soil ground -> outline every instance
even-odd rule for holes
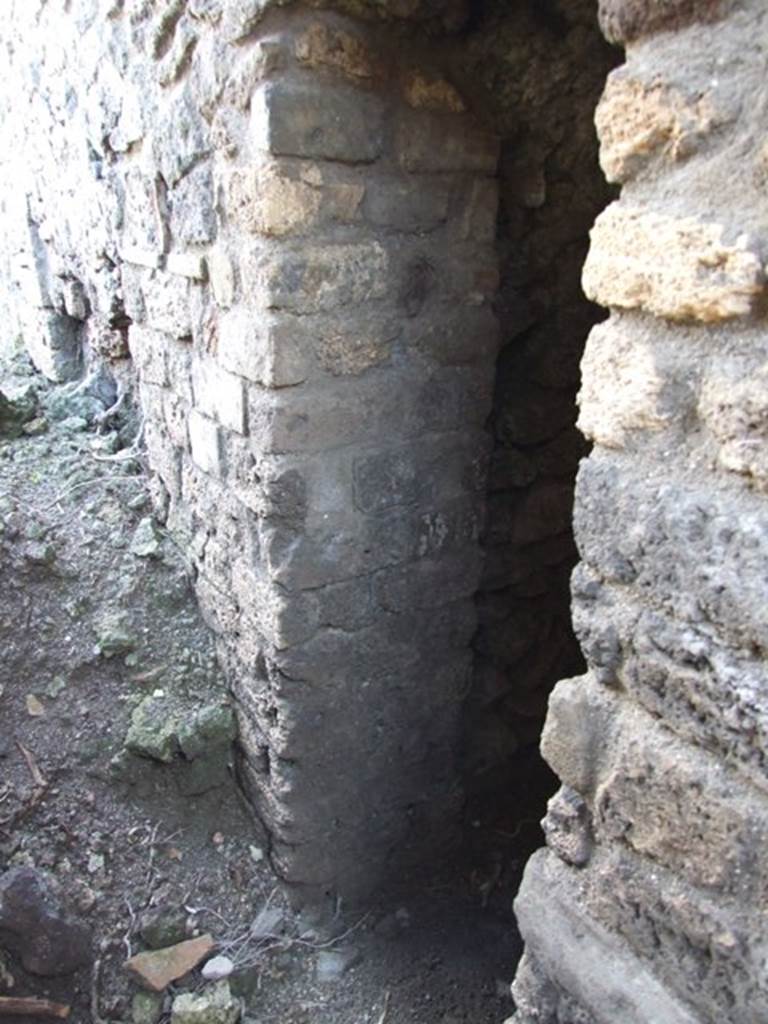
[[[467,810],[468,843],[460,861],[437,862],[380,896],[367,913],[320,924],[291,912],[264,858],[265,838],[240,797],[226,747],[218,771],[205,770],[202,783],[194,763],[175,755],[168,764],[126,752],[124,744],[133,711],[148,694],[191,716],[204,703],[226,698],[226,685],[217,668],[212,638],[198,614],[184,558],[158,526],[148,554],[144,544],[150,512],[145,464],[127,446],[132,425],[100,434],[82,418],[47,416],[26,426],[32,433],[0,440],[0,872],[24,864],[49,872],[60,882],[75,913],[93,930],[93,962],[74,975],[46,979],[27,974],[11,954],[0,949],[0,994],[45,996],[72,1005],[71,1024],[133,1022],[136,985],[123,966],[127,956],[147,946],[141,935],[148,909],[176,926],[179,939],[208,931],[237,965],[230,985],[245,1001],[244,1019],[252,1024],[501,1024],[515,1009],[508,991],[520,950],[511,910],[524,858],[542,840],[536,822],[541,801],[524,778],[531,807],[516,806],[512,822],[500,819],[493,804],[476,803]],[[18,362],[0,389],[27,388],[41,409],[55,409],[57,393]],[[349,953],[349,966],[330,981],[317,977],[324,952]],[[167,992],[161,1019],[168,1020],[173,993],[205,986],[195,972]],[[268,935],[253,934],[253,922],[266,905],[272,911]]]

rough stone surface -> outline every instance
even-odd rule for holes
[[[674,218],[664,214],[615,203],[600,215],[591,233],[592,244],[584,270],[583,282],[585,293],[595,301],[622,309],[639,309],[670,320],[693,320],[710,323],[747,315],[752,311],[764,289],[765,279],[760,255],[745,233],[732,244],[724,242],[724,226],[714,223],[702,223],[696,217]]]
[[[758,949],[764,946],[766,787],[765,631],[767,518],[763,462],[765,331],[763,244],[768,218],[754,110],[739,100],[763,74],[754,41],[766,28],[766,10],[758,2],[711,4],[622,1],[600,3],[601,19],[611,37],[630,41],[626,65],[611,76],[597,114],[605,173],[624,184],[622,197],[598,218],[583,279],[587,293],[612,309],[610,317],[592,330],[582,365],[579,426],[596,445],[580,468],[574,507],[575,536],[581,559],[572,580],[574,626],[587,663],[588,673],[559,683],[550,699],[541,750],[563,784],[544,820],[548,848],[531,859],[515,908],[527,948],[514,987],[518,1024],[621,1021],[752,1022],[768,1014],[768,990]]]
[[[36,975],[51,976],[71,973],[88,962],[91,955],[89,930],[68,913],[54,879],[32,868],[16,867],[10,869],[0,876],[0,940],[4,946],[19,956],[25,969]]]

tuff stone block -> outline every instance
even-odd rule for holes
[[[712,132],[726,124],[733,116],[718,109],[713,90],[704,96],[697,94],[691,95],[656,80],[647,81],[632,76],[625,67],[611,73],[595,115],[596,125],[601,144],[600,157],[601,166],[609,181],[623,183],[633,178],[657,161],[680,162],[694,155]]]
[[[587,297],[603,305],[627,309],[639,309],[670,320],[715,323],[750,315],[764,290],[765,279],[760,256],[745,234],[732,243],[724,241],[724,228],[720,224],[703,222],[693,217],[679,218],[614,202],[597,220],[591,234],[591,246],[583,274],[583,285]]]

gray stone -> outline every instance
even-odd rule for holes
[[[0,943],[19,957],[25,969],[35,975],[50,976],[69,974],[88,963],[91,955],[89,930],[67,913],[57,884],[53,878],[32,868],[14,867],[0,875]]]
[[[208,981],[219,981],[229,977],[233,973],[234,967],[233,961],[229,957],[222,955],[218,955],[205,963],[202,968],[201,972],[203,977]]]
[[[161,541],[154,520],[150,515],[141,519],[135,530],[129,546],[129,551],[137,557],[146,558],[157,557],[160,551]]]
[[[168,698],[151,695],[144,698],[132,712],[131,723],[125,738],[125,747],[136,754],[166,763],[172,761],[178,750],[178,724],[170,706]]]
[[[187,912],[181,907],[168,904],[160,904],[141,911],[138,918],[138,930],[143,941],[152,949],[159,949],[177,944],[187,938]]]
[[[338,982],[350,969],[360,961],[361,955],[359,951],[352,949],[335,949],[322,951],[317,954],[315,965],[315,975],[318,982],[325,984]]]
[[[259,89],[252,99],[251,134],[254,145],[274,154],[360,163],[374,161],[383,149],[383,106],[378,97],[351,89],[325,88],[321,94],[315,87],[304,87],[294,84],[273,82]]]
[[[217,749],[228,747],[234,739],[237,731],[235,718],[232,709],[227,705],[217,704],[204,707],[196,711],[180,723],[178,729],[178,738],[182,753],[189,759],[194,759]]]
[[[163,994],[147,991],[138,991],[133,994],[131,1002],[131,1016],[132,1024],[157,1024],[162,1014],[164,1001]]]

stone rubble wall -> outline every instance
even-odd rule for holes
[[[599,167],[593,113],[608,74],[619,58],[600,33],[593,0],[572,0],[554,7],[537,3],[515,4],[499,0],[484,5],[484,19],[456,44],[456,63],[485,90],[487,110],[502,141],[499,176],[500,206],[497,239],[500,262],[500,290],[494,302],[502,331],[490,424],[494,441],[483,542],[486,558],[478,596],[477,669],[464,723],[468,742],[468,787],[496,791],[498,802],[515,802],[531,784],[530,773],[519,769],[538,745],[550,691],[559,679],[583,671],[583,660],[571,627],[569,579],[577,558],[572,526],[573,495],[577,466],[590,447],[575,425],[580,362],[589,329],[606,314],[583,296],[580,273],[587,253],[589,227],[614,196]]]
[[[40,369],[57,380],[120,365],[125,388],[135,371],[158,510],[190,559],[201,607],[219,642],[240,717],[241,780],[272,837],[271,858],[277,873],[311,897],[327,893],[355,899],[426,848],[449,847],[458,829],[460,708],[469,680],[489,439],[484,427],[491,405],[498,327],[489,302],[499,286],[495,249],[498,143],[432,58],[427,34],[376,18],[354,21],[324,10],[196,0],[166,4],[77,2],[18,5],[24,31],[6,44],[37,121],[30,132],[12,79],[3,104],[15,117],[19,149],[4,171],[17,182],[20,253],[5,254],[7,268],[36,287],[23,337]],[[456,18],[457,4],[408,9],[418,25],[424,12]]]
[[[574,527],[581,560],[572,582],[574,624],[589,666],[586,675],[559,683],[550,702],[542,752],[563,782],[544,823],[549,846],[531,859],[515,907],[527,948],[514,986],[518,1024],[704,1024],[713,1021],[747,1024],[768,1020],[768,984],[765,973],[768,788],[766,761],[768,491],[765,296],[766,233],[765,48],[768,13],[758,0],[713,4],[601,0],[601,20],[608,35],[627,44],[627,62],[611,74],[596,115],[604,172],[622,187],[621,198],[597,218],[584,274],[586,295],[612,310],[609,320],[592,329],[582,366],[579,425],[595,447],[578,474]]]

